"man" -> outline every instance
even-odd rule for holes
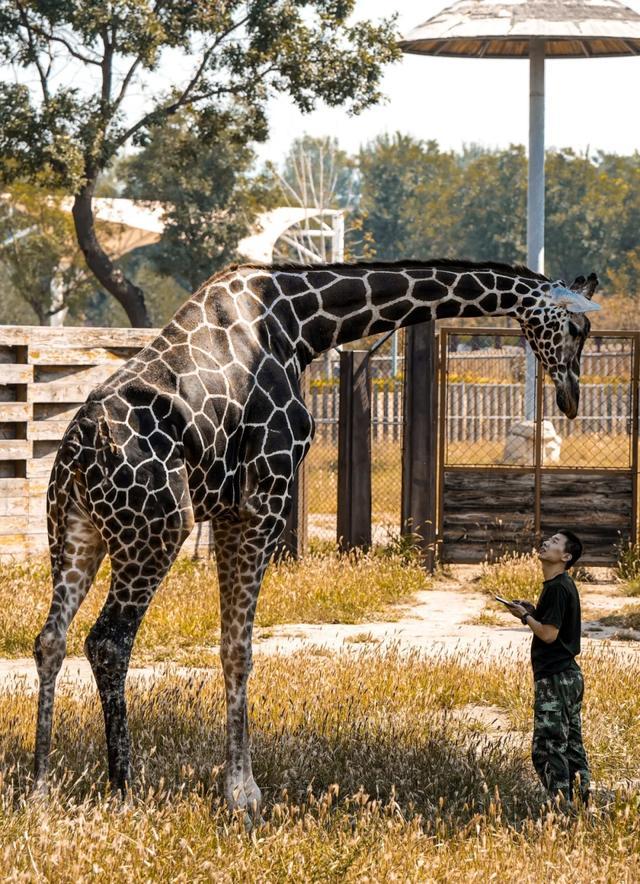
[[[575,659],[580,652],[581,620],[580,599],[574,582],[567,572],[568,568],[574,566],[582,554],[582,544],[575,534],[563,529],[541,544],[538,555],[544,575],[543,588],[536,607],[530,603],[515,600],[508,609],[532,630],[531,660],[535,685],[534,724],[532,751],[532,760],[537,773],[550,795],[555,798],[560,793],[568,803],[578,794],[583,802],[587,802],[590,777],[587,759],[582,740],[581,725],[581,707],[584,689],[582,672]]]

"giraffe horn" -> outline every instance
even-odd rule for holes
[[[565,308],[568,312],[575,313],[584,313],[599,310],[601,306],[588,298],[580,291],[571,289],[559,281],[552,284],[551,289],[551,297],[554,304]]]
[[[581,275],[576,278],[570,287],[571,290],[579,292],[586,298],[591,299],[597,288],[599,283],[598,277],[595,273],[591,273],[587,279]]]

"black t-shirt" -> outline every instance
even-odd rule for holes
[[[545,582],[533,616],[539,623],[552,625],[560,629],[557,638],[550,644],[534,635],[532,640],[531,653],[534,681],[574,668],[578,668],[575,658],[580,652],[581,622],[580,599],[574,582],[567,572],[563,573]]]

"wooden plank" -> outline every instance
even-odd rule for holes
[[[89,366],[75,373],[71,373],[61,377],[53,373],[41,379],[39,377],[28,389],[28,401],[32,403],[44,403],[49,402],[82,404],[93,389],[106,380],[113,374],[113,367],[108,365]]]
[[[31,405],[26,402],[0,402],[0,422],[19,422],[28,421],[31,416]],[[3,372],[0,369],[0,377]]]
[[[356,547],[368,548],[371,544],[371,383],[368,351],[351,351],[340,352],[340,392],[338,466],[337,541],[342,551]]]
[[[38,479],[48,479],[50,475],[55,458],[55,451],[53,453],[38,457],[34,457],[28,462],[27,467],[28,477]]]
[[[24,496],[29,494],[31,486],[28,479],[23,478],[0,478],[0,498],[5,496],[9,497],[16,496]]]
[[[56,420],[70,422],[77,412],[82,403],[37,403],[33,405],[33,418],[34,422],[39,422],[51,420]]]
[[[30,384],[33,380],[33,367],[27,364],[11,363],[3,363],[0,372],[0,384],[4,385],[23,384]]]
[[[29,500],[28,496],[18,497],[11,497],[0,495],[0,520],[5,517],[17,515],[29,515]]]
[[[434,321],[407,328],[405,335],[405,379],[403,412],[405,420],[405,430],[403,438],[401,508],[401,529],[404,534],[417,537],[422,553],[423,562],[426,569],[432,573],[435,564],[437,485],[437,450],[438,428],[437,406],[438,396],[437,369],[437,352]]]
[[[13,558],[24,558],[31,554],[32,548],[29,535],[25,533],[8,535],[0,534],[0,560],[7,560]]]
[[[28,425],[28,438],[33,441],[40,441],[44,440],[59,441],[61,440],[69,424],[69,420],[65,419],[60,420],[54,419],[49,420],[31,421]]]
[[[69,347],[50,346],[45,342],[42,346],[29,348],[29,363],[37,366],[50,365],[77,366],[100,365],[111,365],[114,370],[133,356],[141,349],[137,346],[89,347]]]
[[[84,327],[65,326],[61,327],[33,326],[0,326],[0,345],[19,346],[29,345],[37,348],[45,346],[54,347],[78,346],[83,347],[107,347],[111,346],[144,347],[158,336],[161,329]]]
[[[27,346],[29,342],[31,333],[34,328],[26,326],[0,326],[0,345],[7,346]]]
[[[31,443],[27,440],[22,440],[10,439],[8,440],[0,439],[0,461],[15,460],[24,460],[31,457]]]
[[[0,518],[0,535],[13,535],[19,533],[26,533],[29,529],[29,518],[27,514],[16,515],[11,514],[9,515],[5,515]]]

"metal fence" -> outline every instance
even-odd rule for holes
[[[535,377],[527,385],[526,358],[519,336],[503,334],[502,330],[472,329],[468,334],[482,336],[482,346],[460,352],[458,331],[441,328],[440,492],[439,496],[440,534],[444,558],[449,561],[479,561],[491,551],[528,547],[554,525],[570,523],[585,541],[591,563],[615,562],[615,544],[637,535],[637,527],[639,334],[608,332],[587,341],[582,355],[579,414],[571,421],[558,411],[554,385],[537,367]],[[529,402],[525,402],[525,388],[533,392]],[[499,339],[501,347],[490,345]]]

